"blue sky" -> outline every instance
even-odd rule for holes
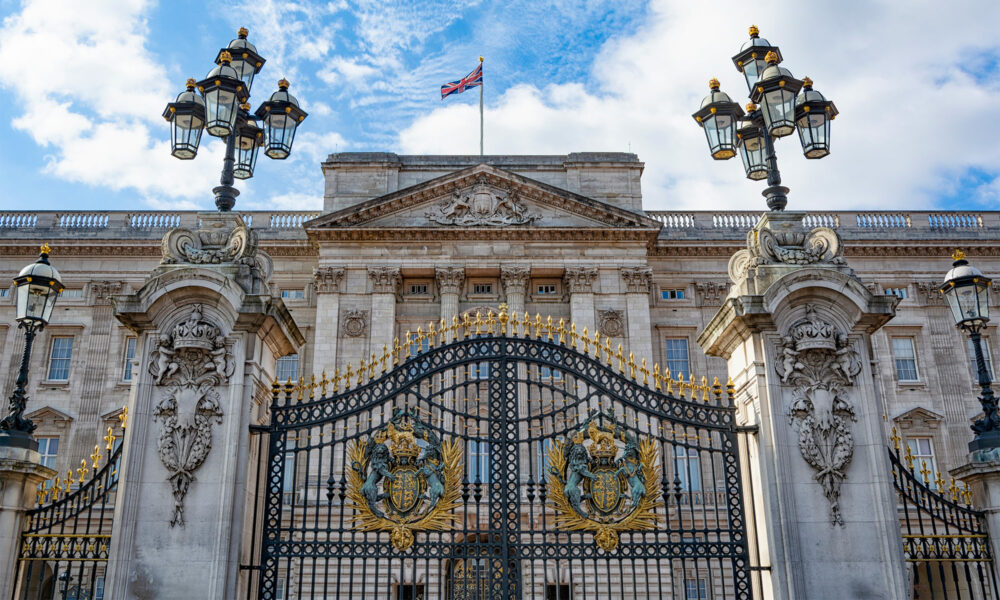
[[[402,153],[475,153],[478,148],[478,92],[439,99],[439,85],[472,71],[480,54],[485,57],[486,153],[564,153],[574,151],[634,151],[647,163],[642,185],[647,209],[761,209],[760,184],[744,180],[738,161],[713,162],[691,114],[707,90],[707,79],[716,75],[736,101],[745,102],[746,88],[730,61],[752,22],[783,51],[786,66],[797,76],[809,75],[842,112],[833,125],[833,154],[822,161],[805,161],[794,138],[779,141],[779,165],[791,192],[790,209],[999,209],[1000,201],[1000,122],[994,116],[1000,101],[1000,39],[995,34],[1000,2],[913,3],[845,1],[816,9],[802,2],[719,3],[543,0],[495,2],[255,1],[206,2],[135,0],[0,0],[0,139],[0,209],[210,209],[221,162],[222,144],[206,135],[194,162],[169,157],[169,131],[160,114],[188,77],[203,78],[217,52],[244,24],[267,63],[255,82],[251,102],[256,108],[285,76],[309,116],[300,129],[292,159],[282,162],[260,157],[255,178],[241,183],[237,209],[320,209],[322,201],[321,159],[335,151],[392,151]]]

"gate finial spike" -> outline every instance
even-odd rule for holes
[[[709,390],[708,381],[706,376],[701,376],[701,382],[702,400],[707,403],[709,400],[708,394]]]
[[[429,344],[429,348],[434,348],[436,345],[437,337],[437,333],[435,330],[435,324],[432,320],[428,324],[427,338]]]
[[[654,364],[653,373],[654,389],[658,391],[662,391],[661,380],[660,368],[658,362]]]
[[[566,342],[565,334],[566,336],[565,321],[564,317],[559,319],[557,333],[558,331],[558,343],[565,346]],[[551,338],[551,331],[550,336]]]
[[[486,326],[487,324],[487,333],[492,336],[495,333],[494,328],[497,322],[494,314],[491,308],[487,313]]]
[[[577,350],[578,335],[576,329],[576,323],[571,323],[570,332],[571,349]]]
[[[585,356],[589,356],[589,347],[590,343],[589,336],[588,327],[584,326],[582,333],[583,352]]]
[[[547,317],[545,329],[547,333],[547,341],[553,341],[553,329],[554,329],[552,316],[550,315]]]
[[[325,368],[321,374],[321,379],[320,383],[321,387],[321,396],[324,397],[327,395],[327,389],[329,382]]]
[[[719,381],[718,377],[714,377],[712,388],[712,392],[716,402],[719,403],[721,400],[722,391],[722,387]]]
[[[334,393],[339,393],[341,377],[340,371],[340,367],[335,367],[334,373],[334,377],[332,381]]]
[[[303,394],[305,386],[304,377],[300,376],[296,387],[297,395],[297,402],[301,402],[303,398]]]
[[[447,342],[447,337],[446,335],[447,331],[447,327],[445,317],[441,317],[439,325],[439,343],[443,344]]]
[[[900,449],[900,444],[901,438],[898,434],[897,428],[894,426],[892,429],[890,439],[892,440],[895,451],[898,453]]]
[[[629,375],[631,379],[636,380],[636,365],[634,357],[634,353],[630,350],[628,359]]]
[[[352,378],[353,374],[352,364],[349,361],[346,367],[345,378],[344,385],[345,383],[345,391],[350,390]]]
[[[617,352],[615,356],[618,362],[619,373],[624,374],[625,372],[624,365],[623,346],[620,342],[617,348]]]
[[[309,397],[310,401],[315,400],[316,379],[314,373],[310,375],[309,393]]]
[[[531,324],[529,312],[525,311],[523,317],[522,325],[523,329],[522,332],[523,337],[527,338],[530,337],[530,330]]]
[[[644,386],[648,387],[649,383],[648,374],[649,376],[649,371],[647,367],[647,359],[643,357],[641,364],[640,372],[643,377],[642,381]]]
[[[382,354],[379,360],[380,368],[380,373],[385,373],[387,369],[387,364],[390,354],[387,345],[383,344]]]
[[[501,335],[507,335],[507,325],[509,318],[508,311],[508,307],[506,303],[501,303],[499,306],[499,319],[501,326]]]

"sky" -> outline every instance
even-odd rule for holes
[[[238,182],[237,210],[317,210],[322,208],[322,159],[333,152],[386,151],[404,154],[478,154],[478,89],[440,99],[440,85],[468,74],[484,56],[486,154],[563,154],[576,151],[632,151],[646,163],[642,183],[646,210],[763,209],[762,183],[745,180],[739,159],[715,162],[693,117],[714,75],[736,102],[746,103],[746,84],[731,62],[753,23],[783,53],[783,65],[798,77],[808,76],[841,113],[832,124],[830,157],[806,161],[796,135],[777,141],[778,162],[793,210],[1000,210],[1000,2],[955,0],[692,2],[685,0],[330,1],[232,0],[0,0],[0,210],[94,210],[215,209],[211,188],[217,185],[224,146],[206,133],[196,160],[181,161],[169,156],[169,127],[160,115],[189,77],[204,78],[218,53],[244,25],[266,64],[255,80],[250,101],[255,109],[285,76],[309,117],[301,124],[290,159],[279,162],[260,155],[254,179]]]

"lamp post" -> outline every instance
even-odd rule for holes
[[[219,186],[213,188],[217,208],[222,212],[231,211],[240,192],[233,186],[235,179],[247,179],[253,176],[258,149],[266,145],[265,155],[281,161],[290,155],[296,129],[307,114],[288,92],[289,82],[283,78],[278,83],[278,90],[252,114],[248,102],[255,74],[259,73],[265,61],[247,39],[248,29],[240,28],[237,38],[219,52],[215,60],[217,66],[201,81],[188,79],[186,87],[164,110],[163,116],[171,125],[171,154],[179,159],[190,160],[196,156],[203,129],[210,135],[226,140],[226,150]]]
[[[41,247],[37,261],[25,267],[14,280],[16,291],[17,320],[20,328],[25,330],[25,343],[19,372],[15,384],[15,388],[9,399],[8,413],[0,422],[0,446],[20,447],[37,450],[38,445],[31,435],[35,428],[34,422],[22,416],[27,400],[26,386],[28,379],[28,371],[32,345],[35,335],[45,327],[51,315],[56,299],[63,289],[59,273],[48,261],[50,247],[46,244]]]
[[[838,113],[834,104],[813,88],[810,78],[796,79],[789,70],[778,65],[783,60],[779,48],[760,37],[756,26],[750,26],[750,38],[733,58],[736,68],[744,75],[751,100],[746,112],[723,91],[717,79],[710,79],[710,94],[703,99],[701,106],[692,116],[705,131],[712,157],[717,160],[728,160],[740,152],[747,178],[754,180],[767,179],[768,186],[762,193],[770,210],[781,211],[787,204],[788,188],[782,185],[773,141],[798,131],[803,153],[807,159],[817,159],[829,155],[830,123]]]
[[[983,351],[981,332],[989,321],[989,291],[991,279],[983,275],[981,271],[968,263],[963,252],[957,250],[952,257],[954,261],[952,268],[946,275],[940,290],[947,300],[957,327],[968,333],[973,345],[978,377],[978,384],[981,388],[980,401],[983,411],[983,418],[976,421],[971,427],[975,435],[969,446],[970,452],[1000,447],[1000,417],[998,413],[997,401],[991,386],[991,380]]]

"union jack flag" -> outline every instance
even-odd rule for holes
[[[447,83],[441,86],[441,91],[442,99],[454,93],[461,93],[472,87],[482,86],[483,82],[482,63],[480,62],[476,69],[468,75],[460,80]]]

